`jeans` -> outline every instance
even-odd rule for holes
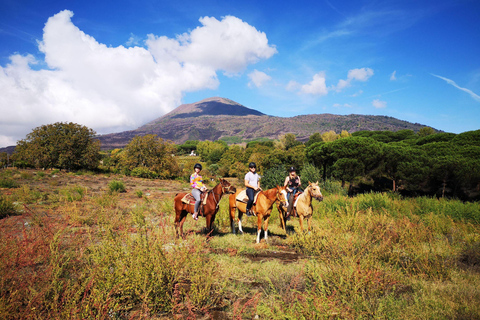
[[[246,193],[249,199],[247,203],[246,209],[247,211],[251,209],[252,205],[253,205],[254,199],[255,190],[251,188],[247,187],[246,189]]]
[[[289,205],[288,203],[287,213],[291,213],[290,212],[293,207],[295,194],[298,192],[298,189],[294,188],[296,189],[292,189],[292,192],[288,192],[287,194],[287,198]]]
[[[192,194],[196,201],[195,204],[194,208],[194,212],[196,213],[198,212],[198,208],[201,202],[201,191],[198,189],[194,188],[193,190],[192,188]]]

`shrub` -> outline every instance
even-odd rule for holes
[[[110,192],[118,192],[122,193],[127,191],[126,190],[124,183],[120,181],[113,180],[108,184]]]
[[[322,175],[319,169],[312,164],[305,164],[303,168],[300,173],[300,176],[304,186],[305,188],[307,182],[311,182],[314,183],[318,181],[321,181],[321,177]]]
[[[275,167],[265,170],[264,174],[261,179],[261,183],[262,189],[266,190],[269,189],[276,187],[278,185],[283,186],[284,181],[287,174],[285,169],[283,165],[280,165]]]
[[[3,188],[18,188],[19,186],[17,182],[13,180],[9,179],[3,179],[1,180],[0,181],[0,187]]]
[[[0,219],[2,219],[8,216],[15,215],[17,214],[17,210],[16,210],[14,205],[12,201],[10,201],[7,197],[3,196],[0,196]]]
[[[154,171],[146,167],[140,166],[135,168],[130,172],[131,177],[132,176],[142,178],[148,178],[152,179],[158,177],[158,174]]]

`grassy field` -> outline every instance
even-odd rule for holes
[[[96,175],[88,172],[72,173],[56,171],[0,170],[0,272],[0,319],[395,319],[480,319],[480,204],[427,198],[403,199],[394,194],[367,194],[352,198],[326,192],[324,202],[314,201],[313,231],[300,233],[297,219],[288,222],[287,233],[280,228],[276,208],[270,221],[268,242],[256,243],[256,218],[243,218],[244,234],[233,235],[230,231],[227,197],[222,199],[213,235],[207,237],[203,232],[205,221],[202,217],[196,222],[189,217],[184,227],[187,233],[186,239],[175,239],[173,201],[174,193],[190,190],[186,182],[152,180],[113,175]]]

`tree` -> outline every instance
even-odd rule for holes
[[[100,159],[100,142],[94,138],[96,134],[93,130],[81,125],[73,123],[64,123],[58,122],[53,124],[45,125],[35,128],[25,139],[18,142],[16,148],[16,160],[25,162],[27,165],[38,168],[57,168],[70,170],[87,169],[97,169]]]
[[[208,140],[202,141],[197,144],[197,151],[201,158],[209,164],[216,163],[220,160],[223,154],[228,148],[227,143],[221,140],[218,140],[214,142]]]
[[[326,132],[321,135],[323,141],[326,142],[330,142],[334,141],[338,139],[338,135],[334,132],[336,131],[331,130],[331,131]]]
[[[288,133],[283,136],[280,137],[280,139],[283,144],[285,148],[285,150],[287,150],[294,147],[302,144],[303,143],[297,140],[295,135],[291,133]]]
[[[336,177],[341,179],[343,189],[345,185],[345,181],[349,181],[351,187],[352,182],[355,178],[363,173],[364,169],[364,165],[357,159],[341,158],[335,162],[332,169],[335,173]]]
[[[434,129],[430,127],[423,127],[419,130],[418,135],[420,137],[425,137],[436,133]]]
[[[144,136],[136,136],[129,142],[120,154],[119,166],[128,172],[130,172],[137,168],[137,171],[148,172],[150,177],[150,173],[153,171],[159,178],[170,178],[178,175],[180,170],[176,160],[173,154],[176,149],[175,145],[169,141],[165,141],[153,134],[149,134]]]
[[[315,134],[310,135],[309,139],[305,144],[306,147],[308,147],[313,144],[317,142],[319,142],[323,141],[321,134],[319,132],[313,133]]]

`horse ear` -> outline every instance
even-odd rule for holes
[[[318,183],[318,179],[316,183],[318,186],[319,181]]]

